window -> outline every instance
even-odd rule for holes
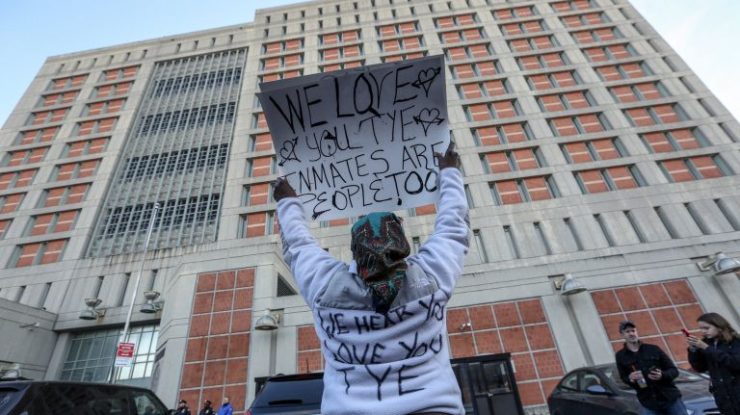
[[[96,160],[91,160],[73,163],[62,164],[55,166],[52,176],[52,180],[57,181],[71,180],[80,178],[89,177],[94,175],[100,163],[100,159],[94,159]]]
[[[571,32],[571,34],[577,43],[586,44],[584,43],[605,42],[623,38],[622,34],[616,27],[609,27],[600,29]]]
[[[732,172],[719,155],[709,155],[705,156],[697,156],[679,159],[661,161],[659,164],[666,178],[671,182],[680,182],[716,178],[733,174]]]
[[[474,29],[469,29],[454,31],[443,32],[439,34],[439,38],[443,44],[451,44],[464,42],[468,42],[487,38],[486,37],[482,29],[478,28],[472,28]]]
[[[9,219],[5,220],[0,220],[0,240],[3,239],[5,234],[9,227],[12,222],[12,219]]]
[[[635,108],[623,110],[628,120],[633,127],[640,127],[661,124],[668,124],[683,121],[688,119],[688,117],[679,104],[666,104],[647,107]]]
[[[115,100],[104,101],[92,103],[86,105],[83,111],[82,116],[92,116],[112,113],[120,111],[124,105],[126,101],[125,99],[113,99]]]
[[[247,149],[251,152],[271,151],[273,148],[272,142],[272,138],[269,132],[265,133],[255,134],[250,137],[249,148]]]
[[[46,107],[59,105],[68,104],[72,102],[78,97],[79,91],[69,91],[71,92],[58,93],[50,94],[42,96],[38,106]]]
[[[509,48],[513,52],[523,52],[548,49],[559,46],[554,36],[537,36],[539,37],[524,38],[508,41]]]
[[[457,85],[457,90],[461,99],[468,99],[486,97],[495,97],[507,94],[511,92],[511,88],[507,79],[501,79],[497,80],[493,80],[481,82],[477,82]]]
[[[95,138],[97,139],[79,141],[68,143],[65,147],[63,154],[64,157],[74,157],[99,153],[104,152],[109,141],[109,137]]]
[[[443,29],[462,26],[472,25],[478,22],[477,16],[473,13],[471,14],[465,14],[454,16],[449,16],[439,17],[434,19],[435,23],[435,27],[439,29]]]
[[[602,47],[587,48],[582,50],[590,62],[603,62],[607,61],[624,59],[638,55],[632,46],[628,44],[620,44],[618,45],[613,45]]]
[[[699,128],[681,129],[666,131],[658,131],[650,133],[641,134],[640,137],[648,150],[653,153],[661,153],[698,148],[708,146],[709,142]]]
[[[342,43],[356,42],[361,40],[361,32],[358,28],[357,30],[353,30],[333,33],[323,34],[319,36],[319,41],[320,45],[332,45]]]
[[[654,82],[652,83],[645,83],[611,87],[609,90],[612,96],[617,102],[626,103],[641,101],[652,100],[670,96],[670,95],[664,86],[659,82]]]
[[[653,75],[653,72],[645,62],[638,62],[637,63],[633,63],[610,66],[603,66],[595,68],[596,71],[602,81],[610,81],[639,78]]]
[[[11,213],[17,211],[25,196],[25,193],[19,193],[15,194],[9,194],[0,196],[0,214]]]
[[[105,118],[96,120],[80,122],[76,124],[76,135],[81,136],[96,134],[101,133],[106,133],[112,131],[117,121],[117,116],[112,118]]]
[[[134,82],[121,82],[117,83],[100,86],[95,88],[93,93],[92,98],[102,98],[118,96],[127,94]]]
[[[0,174],[0,190],[19,188],[29,186],[32,182],[38,169],[30,169],[26,170],[18,171],[13,171],[5,173]]]
[[[534,169],[539,168],[545,165],[543,159],[542,154],[537,146],[532,148],[524,148],[515,150],[486,153],[481,155],[481,162],[485,173],[500,173],[523,170]]]
[[[502,72],[499,62],[496,59],[491,61],[487,61],[465,64],[451,66],[451,71],[454,79],[464,79],[481,76],[484,77],[496,75]]]
[[[557,189],[554,182],[550,176],[539,176],[513,180],[498,181],[491,184],[490,186],[494,200],[497,205],[514,204],[525,202],[544,200],[555,198],[559,196]]]
[[[57,187],[44,190],[38,207],[48,207],[79,203],[85,200],[86,194],[90,187],[90,183],[85,183],[72,186],[61,187]]]
[[[525,6],[521,7],[493,10],[492,12],[495,20],[504,20],[518,18],[530,17],[536,14],[536,9],[532,6]]]
[[[17,246],[11,261],[12,266],[17,267],[22,267],[35,265],[46,264],[57,262],[62,258],[63,251],[66,246],[68,239],[63,239],[22,245]]]
[[[519,107],[517,100],[505,100],[503,101],[499,101],[465,106],[466,114],[469,121],[484,121],[494,119],[501,119],[515,117],[521,115],[521,110]]]
[[[422,36],[414,36],[412,37],[398,38],[390,40],[385,40],[378,42],[382,52],[394,52],[404,50],[414,49],[418,49],[424,46]]]
[[[322,61],[329,61],[333,60],[354,58],[359,57],[363,55],[362,47],[361,43],[357,45],[340,47],[334,48],[324,49],[319,51],[320,59]]]
[[[484,58],[492,56],[493,52],[489,43],[483,43],[481,44],[473,45],[469,46],[457,47],[445,49],[445,54],[448,61],[464,60],[469,59]]]
[[[59,122],[64,120],[66,116],[70,109],[70,107],[53,110],[32,112],[28,120],[26,125],[37,125],[42,124]]]
[[[567,0],[565,1],[554,2],[550,4],[552,8],[555,12],[562,12],[574,10],[579,10],[588,9],[594,7],[591,0]]]
[[[296,53],[277,57],[260,59],[260,69],[263,71],[270,71],[278,69],[302,65],[304,56],[303,53]]]
[[[418,21],[411,21],[400,23],[381,26],[376,27],[379,37],[383,38],[388,37],[392,37],[409,33],[414,33],[419,31]]]
[[[644,184],[638,171],[635,166],[617,166],[608,168],[574,172],[576,179],[583,194],[590,194],[618,190],[630,189],[642,186]]]
[[[550,68],[563,66],[569,64],[565,56],[561,51],[557,53],[550,53],[539,55],[524,56],[515,58],[521,70],[529,70]]]
[[[86,80],[89,74],[82,74],[82,75],[53,79],[51,82],[49,89],[54,90],[58,90],[77,87],[81,86]]]
[[[304,41],[303,38],[296,38],[287,40],[268,43],[264,43],[262,46],[262,54],[271,54],[291,51],[303,49],[304,45]]]
[[[319,67],[320,71],[325,72],[329,72],[344,69],[348,69],[361,67],[365,65],[365,59],[360,60],[344,62],[339,62],[326,65],[320,65]]]
[[[275,218],[274,210],[267,212],[260,212],[241,215],[239,221],[238,238],[244,238],[256,237],[280,233],[279,232],[279,227]]]
[[[623,157],[628,154],[618,138],[608,138],[595,140],[574,142],[561,144],[561,150],[569,164],[582,163],[603,160],[609,160]]]
[[[3,157],[1,165],[4,167],[8,167],[31,164],[41,162],[45,156],[49,147],[40,147],[34,149],[14,151],[9,152]]]
[[[381,57],[382,62],[396,62],[406,60],[415,59],[427,56],[427,51],[419,51],[419,52],[400,54],[385,56]]]
[[[125,79],[135,77],[138,71],[139,67],[138,65],[136,66],[131,66],[122,68],[107,70],[102,73],[102,79],[98,82],[107,82],[121,79]]]
[[[499,27],[503,34],[507,36],[524,34],[529,33],[535,33],[544,31],[548,29],[543,20],[532,20],[527,22],[515,23],[511,23],[499,25]]]
[[[533,136],[531,131],[526,123],[515,123],[513,124],[504,124],[497,126],[490,126],[470,129],[477,146],[482,146],[495,145],[522,142],[532,140]]]
[[[261,157],[255,158],[248,159],[247,164],[247,173],[246,171],[248,177],[260,177],[269,175],[273,174],[275,161],[274,157]]]
[[[100,330],[74,334],[62,368],[60,380],[82,382],[109,382],[116,351],[116,346],[123,333],[121,328],[110,330]],[[133,359],[134,364],[120,369],[117,374],[116,381],[123,381],[133,379],[143,379],[150,378],[153,370],[160,326],[153,325],[134,327],[130,328],[129,341],[136,343]]]
[[[564,25],[569,28],[606,23],[610,22],[610,20],[605,13],[597,12],[593,12],[581,14],[571,15],[560,18]]]
[[[291,70],[279,72],[275,72],[258,76],[259,82],[269,82],[282,79],[288,79],[304,75],[302,69],[298,69],[296,70]],[[259,103],[258,99],[256,103]],[[256,106],[259,108],[259,105]]]
[[[60,128],[58,127],[48,127],[50,128],[37,129],[24,131],[20,132],[13,145],[21,145],[34,144],[48,142],[52,141],[55,137]]]
[[[79,210],[72,210],[74,211],[58,212],[32,216],[24,236],[34,236],[59,232],[65,232],[70,230],[73,228],[78,216]]]
[[[541,110],[549,112],[555,112],[567,110],[587,108],[595,105],[595,101],[588,91],[575,91],[570,93],[538,96],[537,100]]]
[[[533,75],[526,77],[530,89],[535,90],[543,90],[555,88],[563,88],[582,84],[582,80],[576,71],[566,71],[564,72],[556,72],[544,74]]]
[[[265,204],[274,201],[272,197],[272,183],[258,183],[245,186],[244,187],[242,206],[253,206]]]
[[[565,136],[601,132],[611,128],[603,114],[587,114],[570,117],[565,117],[549,119],[548,122],[552,131],[555,136]]]

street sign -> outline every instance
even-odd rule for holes
[[[135,343],[122,343],[124,342],[118,344],[115,361],[115,367],[128,367],[132,365],[135,347]]]

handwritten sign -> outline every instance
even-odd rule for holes
[[[376,211],[392,211],[432,203],[437,200],[438,169],[432,153],[445,151],[450,141],[447,119],[444,62],[442,55],[400,62],[374,65],[349,70],[311,75],[263,84],[258,95],[272,136],[279,168],[299,196],[307,216],[317,220],[328,220],[360,215]]]

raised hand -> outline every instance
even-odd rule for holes
[[[294,189],[284,177],[279,177],[274,183],[273,197],[276,202],[284,198],[289,197],[296,197],[297,195]]]
[[[435,151],[434,156],[438,163],[440,171],[445,168],[460,168],[461,162],[459,154],[454,150],[455,143],[451,141],[444,155],[436,152]]]

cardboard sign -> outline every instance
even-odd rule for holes
[[[115,361],[115,367],[127,367],[132,365],[135,347],[135,343],[118,343]]]
[[[328,220],[361,215],[377,211],[392,211],[437,202],[438,167],[432,153],[444,153],[450,141],[447,117],[444,64],[442,55],[413,60],[368,66],[349,70],[310,75],[262,84],[258,95],[271,133],[280,171],[299,195],[307,217],[317,220]]]

